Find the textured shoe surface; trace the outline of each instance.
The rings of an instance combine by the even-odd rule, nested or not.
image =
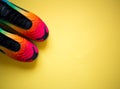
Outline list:
[[[0,51],[12,58],[19,61],[26,62],[30,62],[36,59],[36,58],[38,54],[38,50],[36,46],[31,42],[24,38],[22,37],[26,37],[33,40],[41,42],[42,41],[46,40],[49,34],[49,33],[48,29],[46,25],[39,17],[32,13],[19,7],[12,3],[7,0],[0,0]],[[18,34],[20,35],[17,35]]]
[[[9,27],[15,30],[26,37],[27,37],[34,40],[39,41],[43,41],[47,38],[49,33],[48,29],[46,25],[39,17],[32,13],[19,7],[12,3],[7,0],[1,0],[0,3],[0,23],[4,24],[5,27]]]
[[[0,29],[0,51],[12,58],[18,60],[18,61],[29,62],[33,61],[37,56],[38,54],[38,50],[34,44],[27,40],[15,34],[10,33],[6,31],[1,28]]]

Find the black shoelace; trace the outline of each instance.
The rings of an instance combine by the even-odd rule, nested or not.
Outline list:
[[[7,21],[15,25],[25,29],[27,30],[28,29],[32,26],[32,22],[20,13],[12,8],[8,5],[2,1],[0,1],[0,19]]]

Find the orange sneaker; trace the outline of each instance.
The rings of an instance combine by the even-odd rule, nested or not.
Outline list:
[[[36,46],[34,44],[27,40],[15,34],[13,34],[4,30],[1,28],[0,29],[0,51],[12,58],[19,61],[26,62],[31,62],[36,58],[38,54],[38,50]]]

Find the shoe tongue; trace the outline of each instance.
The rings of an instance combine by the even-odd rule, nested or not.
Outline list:
[[[2,33],[0,33],[0,46],[2,46],[8,49],[16,52],[19,51],[20,48],[20,44],[7,36]]]
[[[27,30],[32,26],[32,22],[20,13],[14,9],[4,2],[0,1],[0,19],[4,20],[13,24],[17,26],[25,29],[26,30]]]

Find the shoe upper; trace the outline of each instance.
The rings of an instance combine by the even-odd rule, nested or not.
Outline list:
[[[32,13],[23,9],[20,7],[19,7],[12,3],[6,0],[2,0],[1,2],[0,0],[0,22],[6,26],[6,27],[10,27],[26,37],[37,41],[43,41],[47,38],[49,33],[48,28],[46,25],[39,17]]]

